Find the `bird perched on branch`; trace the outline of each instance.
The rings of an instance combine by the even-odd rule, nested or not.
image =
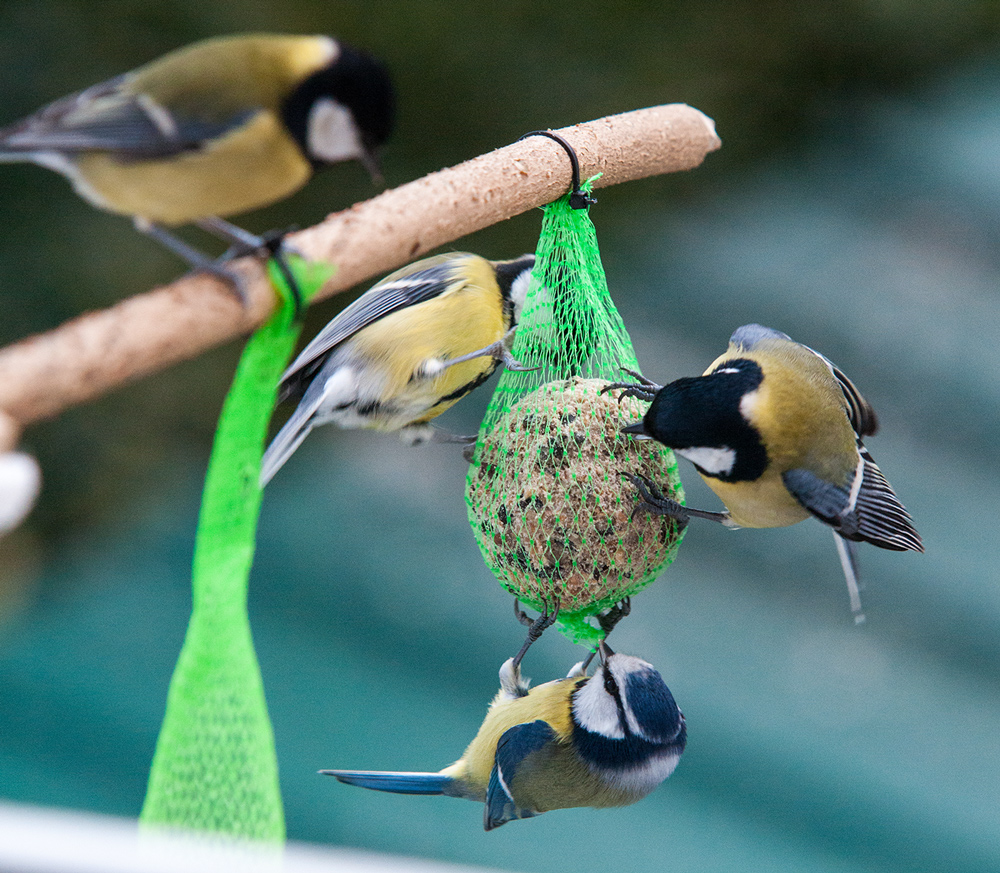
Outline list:
[[[393,793],[454,796],[485,803],[484,826],[488,831],[509,821],[531,817],[553,809],[576,807],[612,807],[629,805],[646,796],[674,771],[686,744],[686,723],[661,675],[648,663],[634,656],[614,653],[602,642],[600,667],[588,679],[575,667],[568,677],[531,688],[510,659],[500,670],[501,686],[477,735],[457,762],[436,773],[335,770],[320,771],[345,783]]]
[[[923,551],[923,545],[910,517],[861,441],[863,437],[875,434],[878,424],[875,413],[848,378],[825,357],[778,331],[756,324],[739,327],[731,336],[728,351],[713,362],[702,376],[682,378],[662,387],[634,373],[639,383],[616,383],[608,388],[652,402],[642,421],[624,428],[625,432],[656,439],[690,461],[727,507],[727,513],[693,510],[661,496],[655,483],[632,477],[648,508],[686,521],[691,516],[713,519],[733,527],[783,527],[813,516],[833,528],[857,621],[861,619],[854,542],[867,542],[886,549]]]
[[[343,428],[370,428],[383,431],[403,431],[414,440],[431,436],[429,422],[485,381],[502,361],[510,369],[522,369],[507,349],[526,297],[535,256],[529,254],[510,261],[491,261],[470,253],[450,253],[418,261],[386,277],[338,314],[307,346],[282,376],[278,399],[301,398],[298,406],[269,446],[263,458],[261,481],[265,485],[316,426],[331,422]]]
[[[0,162],[29,161],[66,175],[79,195],[97,207],[132,216],[137,228],[159,240],[194,266],[233,279],[233,275],[166,229],[191,222],[249,252],[265,242],[222,219],[286,198],[304,185],[318,167],[355,158],[377,175],[376,153],[394,127],[394,93],[386,68],[371,56],[329,37],[252,34],[208,39],[172,52],[137,69],[51,103],[29,117],[0,130]]]

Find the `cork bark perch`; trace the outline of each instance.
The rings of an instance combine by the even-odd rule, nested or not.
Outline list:
[[[67,408],[102,395],[118,386],[192,357],[260,326],[273,310],[275,297],[259,261],[246,257],[232,266],[245,276],[251,304],[244,310],[221,281],[204,275],[188,275],[170,284],[125,300],[109,309],[82,315],[49,332],[0,349],[0,453],[14,448],[24,425],[55,416]],[[288,241],[307,258],[335,263],[337,271],[316,297],[321,300],[402,266],[437,247],[554,200],[569,188],[571,171],[565,151],[546,137],[531,137],[458,165],[429,175],[334,214],[316,226],[292,235]],[[633,111],[557,130],[577,150],[583,179],[602,172],[595,187],[606,187],[627,181],[694,168],[721,145],[711,120],[699,111],[680,103]]]

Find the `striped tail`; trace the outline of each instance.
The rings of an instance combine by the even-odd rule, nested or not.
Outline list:
[[[404,794],[427,795],[438,795],[443,794],[447,785],[453,781],[452,777],[433,772],[360,771],[353,770],[320,770],[320,774],[333,776],[343,783],[380,791]]]
[[[782,474],[782,480],[789,492],[812,514],[829,525],[846,540],[867,542],[882,548],[901,551],[909,550],[924,552],[924,547],[910,516],[865,447],[859,442],[857,467],[849,487],[842,487],[822,479],[810,471],[802,469],[789,470]]]
[[[863,462],[863,475],[860,489],[854,504],[854,516],[851,520],[856,526],[856,536],[848,536],[849,539],[860,539],[886,549],[902,551],[907,550],[924,551],[922,541],[913,524],[912,519],[895,494],[888,482],[863,445],[859,445],[859,452]]]

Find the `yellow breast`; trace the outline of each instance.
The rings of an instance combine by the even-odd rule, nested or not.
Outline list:
[[[490,774],[494,765],[497,743],[504,732],[518,724],[529,723],[540,719],[548,723],[560,738],[568,737],[572,729],[569,698],[579,680],[566,678],[543,684],[532,689],[527,696],[513,700],[497,698],[491,706],[488,714],[476,736],[467,748],[461,759],[444,771],[468,784],[477,794],[474,799],[484,800]]]
[[[362,355],[384,374],[385,382],[381,395],[383,400],[412,410],[412,423],[423,423],[440,414],[459,400],[462,395],[452,396],[481,377],[492,372],[497,363],[490,357],[481,357],[449,367],[433,378],[419,378],[420,369],[430,360],[446,361],[483,348],[500,339],[508,329],[492,267],[484,259],[476,258],[464,271],[467,281],[456,285],[435,298],[390,314],[359,332],[351,341]]]
[[[264,206],[289,196],[303,186],[312,174],[311,166],[275,115],[261,112],[246,125],[213,142],[210,146],[167,159],[125,162],[103,153],[83,154],[75,160],[78,176],[74,181],[81,196],[110,211],[137,216],[166,225],[181,225],[206,216],[230,216]]]
[[[184,224],[205,216],[229,216],[255,209],[285,198],[303,186],[312,174],[311,166],[279,118],[282,102],[302,80],[334,59],[339,48],[329,37],[255,35],[226,37],[202,41],[169,54],[128,74],[121,87],[124,93],[141,94],[177,117],[225,124],[238,117],[247,116],[248,123],[205,146],[177,156],[157,160],[123,161],[101,152],[74,157],[73,183],[81,196],[106,209],[168,225]]]
[[[785,487],[778,472],[773,469],[765,473],[763,477],[751,483],[743,482],[730,483],[711,477],[702,478],[724,503],[735,523],[741,527],[758,528],[788,526],[808,518],[809,514],[792,496]]]

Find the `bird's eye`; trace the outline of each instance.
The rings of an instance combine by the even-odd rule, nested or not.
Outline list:
[[[715,370],[715,374],[737,374],[741,372],[741,369],[738,367],[728,367]]]
[[[618,696],[618,686],[613,676],[609,670],[605,669],[603,681],[605,691],[612,696]]]

